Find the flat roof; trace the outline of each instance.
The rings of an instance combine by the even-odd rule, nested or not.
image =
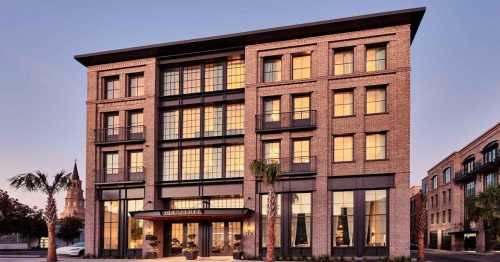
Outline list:
[[[202,52],[208,52],[225,51],[243,49],[247,45],[269,42],[296,39],[330,34],[347,32],[407,24],[411,24],[411,40],[412,42],[417,31],[426,9],[425,7],[415,8],[377,13],[365,15],[292,25],[258,30],[193,39],[120,49],[98,52],[75,55],[74,58],[83,65],[87,66],[153,57],[184,55],[194,54]]]

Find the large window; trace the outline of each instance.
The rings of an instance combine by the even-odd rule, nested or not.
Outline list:
[[[192,66],[188,66],[183,68],[183,94],[187,94],[198,93],[200,92],[201,80],[201,69],[200,65],[196,65]]]
[[[311,55],[298,55],[292,57],[292,79],[296,80],[299,79],[307,79],[311,77]]]
[[[386,89],[383,87],[379,87],[377,88],[367,88],[366,93],[366,113],[369,114],[385,113],[386,111]]]
[[[432,190],[433,190],[437,189],[438,183],[438,178],[437,176],[433,176],[431,179],[431,186]]]
[[[367,134],[366,137],[366,160],[382,160],[386,159],[386,135],[385,133],[382,133],[378,134]]]
[[[484,163],[491,163],[495,161],[497,157],[497,146],[494,146],[487,148],[483,155]]]
[[[112,113],[106,113],[104,117],[104,123],[106,131],[106,135],[108,136],[112,136],[119,135],[120,131],[119,124],[120,126],[119,119],[119,114],[114,112]]]
[[[195,138],[200,137],[200,108],[191,108],[189,109],[184,109],[183,112],[183,138]]]
[[[137,96],[143,96],[144,94],[144,74],[142,73],[134,73],[136,74],[132,74],[128,75],[128,95],[132,97]]]
[[[365,192],[365,232],[366,246],[387,246],[387,201],[386,190],[369,190]]]
[[[128,210],[127,214],[128,218],[128,249],[142,249],[144,224],[143,220],[131,217],[129,212],[139,211],[143,211],[143,200],[142,199],[138,200],[128,200],[127,203]]]
[[[467,183],[466,182],[465,189],[465,198],[468,199],[469,199],[475,196],[475,181],[471,181]]]
[[[472,156],[466,159],[463,164],[464,170],[467,173],[472,173],[474,170],[475,158]]]
[[[240,59],[236,59],[238,60],[229,60],[227,64],[227,89],[232,89],[243,88],[245,84],[245,65],[244,60]]]
[[[309,247],[311,243],[311,193],[292,193],[292,209],[291,232],[291,247]]]
[[[221,63],[213,63],[209,64],[205,64],[205,91],[208,92],[214,91],[218,91],[223,89],[223,64]]]
[[[232,135],[243,134],[244,132],[244,114],[245,116],[244,108],[244,104],[228,104],[227,107],[227,128],[226,134],[228,135]]]
[[[278,97],[274,97],[272,98],[265,98],[264,101],[264,116],[265,122],[275,122],[280,121],[280,98]]]
[[[275,57],[271,58],[265,58],[263,61],[263,81],[266,82],[270,82],[281,81],[281,57]]]
[[[377,71],[386,69],[386,47],[384,46],[371,46],[373,47],[368,47],[366,51],[366,71],[369,72]]]
[[[200,177],[200,149],[198,148],[193,148],[191,149],[183,149],[182,152],[182,180],[192,180],[199,179]]]
[[[267,229],[268,205],[267,207],[268,199],[268,195],[261,195],[261,231],[262,237],[261,246],[266,248],[267,238]],[[281,207],[281,194],[276,194],[276,205],[275,228],[275,242],[274,247],[281,247],[281,212],[282,214]]]
[[[129,112],[129,133],[132,134],[138,134],[143,133],[144,126],[143,119],[143,112],[141,111],[133,111]]]
[[[443,180],[444,184],[446,184],[450,182],[451,180],[451,169],[452,168],[448,167],[443,171]]]
[[[178,150],[169,150],[167,151],[163,151],[162,154],[162,180],[165,181],[177,181],[179,178],[178,174],[179,169],[178,167],[179,159],[179,155]]]
[[[244,206],[244,202],[242,197],[219,197],[217,198],[211,198],[209,202],[210,204],[210,208],[243,208]]]
[[[266,141],[268,142],[264,142],[264,159],[270,162],[274,161],[279,162],[280,154],[280,142],[278,141]]]
[[[338,192],[333,192],[333,238],[334,236],[333,245],[335,247],[352,247],[354,244],[353,231],[354,233],[354,191],[340,191]]]
[[[103,204],[104,213],[103,216],[103,250],[114,250],[118,249],[119,212],[119,201],[104,201]]]
[[[334,116],[336,117],[351,116],[354,114],[353,101],[353,91],[341,91],[339,92],[335,92],[334,95]]]
[[[353,161],[353,137],[354,136],[351,135],[347,136],[340,136],[334,137],[334,162],[344,162]]]
[[[103,82],[104,88],[104,99],[111,99],[118,98],[119,96],[119,77],[117,76],[112,76],[108,77],[105,77]]]
[[[108,152],[104,154],[104,169],[105,175],[113,175],[118,174],[119,168],[118,157],[118,153],[116,152]]]
[[[129,152],[128,161],[129,161],[128,166],[128,170],[129,174],[132,173],[143,173],[143,152],[141,151],[131,151]]]
[[[293,163],[309,163],[310,161],[310,140],[308,139],[298,139],[293,141]]]
[[[309,119],[310,117],[310,95],[301,95],[297,96],[293,96],[293,120],[300,120]]]
[[[205,147],[204,150],[204,178],[206,179],[221,178],[222,176],[222,148],[220,147]]]
[[[496,187],[498,183],[497,179],[497,175],[495,172],[491,172],[491,173],[486,174],[484,178],[484,189],[486,190],[490,188]]]
[[[344,49],[334,50],[334,75],[340,75],[349,74],[353,73],[353,50],[352,48],[350,49]]]
[[[205,106],[204,119],[204,136],[220,136],[222,135],[223,123],[223,107],[221,106],[207,106],[206,108]]]
[[[172,69],[167,69],[162,71],[162,95],[165,96],[170,96],[177,95],[179,94],[180,84],[180,79],[179,68],[170,68]]]
[[[243,177],[244,169],[244,146],[242,145],[232,145],[226,147],[226,176],[227,178],[236,177]]]
[[[173,199],[171,200],[170,201],[170,209],[198,209],[203,208],[203,203],[201,199]]]
[[[177,110],[170,110],[172,111],[168,111],[162,112],[162,139],[164,140],[177,139],[179,138],[179,111]]]

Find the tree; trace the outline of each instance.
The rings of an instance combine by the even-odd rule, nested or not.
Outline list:
[[[424,241],[425,233],[427,225],[427,214],[425,197],[421,192],[416,196],[415,209],[416,214],[415,221],[415,226],[417,233],[418,248],[417,257],[417,261],[421,262],[425,261],[425,245]]]
[[[275,183],[278,178],[280,171],[280,164],[275,161],[268,163],[264,160],[254,160],[251,165],[252,173],[266,185],[268,189],[267,206],[267,244],[266,242],[267,249],[266,258],[266,262],[274,262],[273,251],[275,243],[275,223],[276,211],[277,207],[276,202]]]
[[[467,206],[468,218],[472,221],[480,222],[485,230],[485,235],[487,239],[488,248],[500,247],[500,186],[496,186],[488,189],[480,193],[476,196],[467,202]]]
[[[48,180],[48,176],[40,171],[36,171],[35,173],[26,173],[15,176],[9,179],[10,185],[18,189],[23,189],[32,192],[41,192],[47,195],[47,203],[44,214],[44,219],[47,225],[48,231],[48,246],[47,261],[52,262],[57,261],[55,237],[55,224],[57,220],[57,210],[54,195],[59,192],[68,188],[71,183],[70,177],[71,173],[67,173],[63,171],[56,174],[51,184]]]
[[[79,237],[80,235],[81,230],[83,227],[83,222],[80,218],[72,217],[65,217],[59,221],[59,232],[56,233],[57,237],[63,240],[67,243],[69,243],[73,244],[74,239]]]

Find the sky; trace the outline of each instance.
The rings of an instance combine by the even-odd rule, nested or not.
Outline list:
[[[277,1],[269,0],[189,1],[92,1],[17,1],[2,1],[0,12],[0,181],[0,188],[29,205],[43,207],[46,199],[41,194],[16,191],[8,185],[7,179],[18,174],[39,169],[51,175],[62,169],[70,172],[76,158],[80,174],[84,174],[85,148],[86,70],[72,58],[77,54],[223,34],[394,10],[426,6],[427,10],[412,46],[411,67],[411,184],[419,184],[428,169],[452,152],[465,145],[500,120],[500,79],[498,46],[500,41],[500,1],[330,1]],[[63,206],[64,195],[57,195],[59,212]]]

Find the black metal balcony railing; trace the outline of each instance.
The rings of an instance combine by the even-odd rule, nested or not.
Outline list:
[[[308,174],[313,174],[317,172],[317,160],[316,156],[309,156],[305,157],[298,157],[278,158],[266,159],[265,161],[268,163],[276,162],[280,164],[280,169],[281,175],[285,175]]]
[[[132,167],[127,169],[121,168],[106,168],[96,171],[96,183],[122,182],[133,181],[144,181],[144,167]]]
[[[273,131],[289,130],[298,129],[311,129],[316,127],[316,110],[306,110],[304,111],[287,112],[277,113],[272,113],[260,114],[256,115],[256,129],[258,132]]]
[[[145,126],[140,125],[140,126],[117,127],[111,128],[95,129],[95,144],[112,143],[132,141],[143,141],[145,138],[145,130],[146,132]]]
[[[500,156],[497,151],[494,159],[489,159],[491,160],[485,161],[484,159],[479,161],[475,161],[472,169],[462,169],[455,173],[455,182],[466,182],[470,181],[475,178],[475,175],[481,173],[485,173],[491,171],[500,166]]]

